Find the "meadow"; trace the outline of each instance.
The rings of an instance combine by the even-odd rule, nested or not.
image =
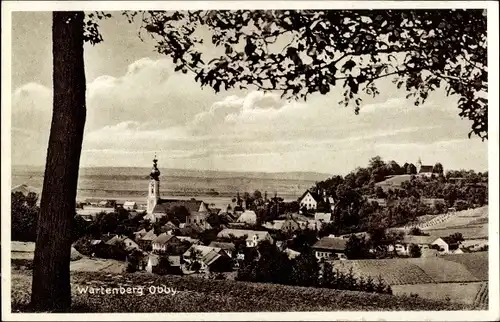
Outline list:
[[[112,274],[100,272],[72,272],[71,280],[73,301],[72,312],[77,313],[89,312],[98,313],[126,312],[230,312],[285,311],[339,311],[450,310],[462,310],[473,309],[470,305],[403,296],[347,291],[328,289],[230,281],[224,280],[219,281],[179,276],[157,276],[146,273],[122,274]],[[12,275],[12,312],[28,312],[31,283],[31,272],[13,270]],[[151,285],[158,286],[162,285],[177,289],[177,294],[152,294],[145,291],[143,295],[135,294],[112,295],[90,294],[83,294],[79,291],[85,286],[98,287],[143,287],[147,290]]]

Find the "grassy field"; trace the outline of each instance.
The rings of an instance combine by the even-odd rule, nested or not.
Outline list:
[[[283,285],[207,280],[187,277],[169,276],[161,277],[145,273],[127,274],[109,274],[97,272],[72,272],[73,312],[96,312],[100,313],[123,312],[243,312],[270,311],[351,311],[416,310],[465,310],[474,308],[468,305],[401,296],[315,288],[285,286]],[[26,312],[30,295],[31,280],[30,271],[12,271],[12,312]],[[85,286],[98,287],[102,286],[111,287],[145,287],[144,295],[133,294],[115,295],[100,295],[80,294],[79,289]],[[147,291],[150,285],[156,286],[163,285],[177,289],[177,294],[152,294]]]

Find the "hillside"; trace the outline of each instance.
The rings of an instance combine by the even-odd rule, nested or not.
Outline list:
[[[142,273],[117,275],[102,273],[74,272],[71,277],[73,300],[72,312],[112,313],[116,312],[233,312],[282,311],[360,311],[405,310],[462,310],[471,308],[470,306],[416,298],[338,290],[303,287],[295,287],[282,285],[209,280],[174,276],[158,276]],[[26,306],[29,300],[31,285],[31,274],[26,271],[12,271],[12,312],[26,311]],[[136,294],[113,295],[81,294],[81,290],[85,287],[145,287],[144,295]],[[147,289],[151,286],[164,286],[176,289],[177,294],[150,294]]]
[[[484,295],[488,288],[488,252],[479,252],[454,255],[445,255],[437,257],[365,260],[334,261],[334,268],[346,273],[352,269],[354,276],[370,276],[376,280],[380,277],[391,286],[395,295],[415,294],[422,298],[438,300],[448,300],[455,303],[463,303],[481,308],[487,307],[488,297]]]
[[[406,229],[416,226],[418,227],[428,234],[441,237],[450,235],[454,233],[461,233],[466,240],[487,239],[488,237],[488,206],[483,206],[483,207],[444,214],[433,216],[428,216],[414,225],[408,225]]]
[[[389,189],[390,188],[392,189],[399,188],[403,182],[406,182],[411,180],[411,175],[403,174],[405,175],[395,175],[388,178],[383,181],[379,182],[378,182],[374,185],[380,187],[385,191]]]

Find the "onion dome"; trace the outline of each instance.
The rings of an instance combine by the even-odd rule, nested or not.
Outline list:
[[[151,179],[153,179],[157,181],[159,180],[160,172],[157,166],[157,161],[156,154],[153,160],[153,166],[150,175]]]

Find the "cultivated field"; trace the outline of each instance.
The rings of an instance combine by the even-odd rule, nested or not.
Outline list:
[[[425,229],[448,229],[458,227],[466,226],[470,227],[471,226],[487,224],[488,222],[488,205],[483,207],[467,210],[459,211],[454,213],[446,220],[440,223],[437,223]]]
[[[286,286],[282,285],[209,280],[172,276],[160,277],[145,273],[125,274],[121,275],[115,274],[75,272],[72,275],[73,312],[96,312],[100,313],[123,312],[243,312],[270,311],[359,311],[408,310],[461,310],[472,309],[472,306],[459,303],[449,303],[412,297],[315,288]],[[30,297],[31,277],[29,272],[14,271],[12,275],[12,312],[25,311]],[[84,286],[101,287],[145,287],[144,295],[135,294],[111,295],[82,294],[78,291]],[[175,288],[178,292],[174,295],[168,294],[152,294],[147,291],[151,285]]]
[[[482,284],[488,282],[488,252],[471,253],[422,258],[406,258],[394,259],[334,261],[334,269],[338,269],[347,274],[351,268],[355,276],[371,276],[374,280],[380,276],[386,283],[390,284],[396,294],[407,294],[414,293],[424,298],[438,299],[454,301],[471,304],[475,303],[477,294],[480,290]],[[483,296],[478,306],[483,305],[488,298]]]
[[[396,295],[405,295],[418,294],[418,296],[422,298],[438,300],[449,299],[450,302],[468,304],[480,309],[487,309],[488,297],[488,282],[474,282],[472,283],[460,283],[418,284],[398,285],[392,286],[393,293]]]
[[[374,278],[381,276],[389,285],[395,285],[437,283],[466,282],[479,282],[488,281],[488,252],[465,253],[464,254],[422,258],[408,258],[365,260],[356,260],[334,261],[334,268],[347,273],[352,266],[354,274],[358,276],[371,276]]]
[[[473,239],[488,239],[488,206],[483,206],[483,207],[451,213],[436,215],[427,215],[418,217],[416,222],[408,225],[404,227],[396,228],[398,230],[403,230],[407,231],[415,226],[427,233],[434,236],[444,237],[456,233],[461,233],[466,240]]]

